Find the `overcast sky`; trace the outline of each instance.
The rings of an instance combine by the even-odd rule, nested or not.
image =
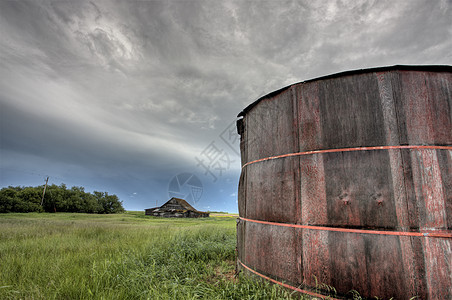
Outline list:
[[[237,185],[240,169],[237,142],[233,127],[236,116],[244,107],[263,95],[293,83],[346,70],[401,64],[452,64],[452,0],[304,1],[91,1],[0,1],[0,27],[1,187],[12,185],[33,186],[42,185],[47,175],[50,183],[84,187],[89,191],[105,191],[119,196],[127,210],[140,210],[164,203],[170,196],[168,191],[175,188],[173,178],[181,179],[181,193],[202,185],[202,195],[192,201],[199,210],[216,210],[237,211]],[[201,182],[182,185],[185,178],[181,173],[194,174]]]

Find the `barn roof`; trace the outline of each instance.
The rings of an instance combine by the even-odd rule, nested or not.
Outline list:
[[[196,209],[189,204],[186,200],[179,198],[174,197],[172,198],[165,203],[165,204],[174,199],[175,200],[182,206],[188,210],[197,211]]]
[[[174,200],[176,201],[183,207],[187,210],[192,211],[199,213],[206,213],[208,212],[199,211],[192,206],[185,200],[180,198],[173,197],[170,199],[162,205],[163,206],[147,209],[150,210],[159,209],[172,200]]]

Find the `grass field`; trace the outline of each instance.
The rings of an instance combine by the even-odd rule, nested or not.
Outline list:
[[[234,278],[236,234],[235,227],[235,216],[219,215],[202,219],[163,219],[145,216],[143,212],[128,212],[123,214],[103,215],[60,213],[55,214],[39,213],[17,214],[0,214],[0,299],[286,299],[291,297],[291,293],[278,287],[243,277]]]

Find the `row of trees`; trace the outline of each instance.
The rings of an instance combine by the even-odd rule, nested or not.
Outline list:
[[[102,192],[94,191],[93,193],[85,192],[83,187],[73,187],[69,189],[64,184],[58,185],[52,184],[47,187],[42,205],[41,204],[44,186],[34,187],[10,187],[0,189],[0,213],[17,212],[72,212],[95,213],[103,214],[118,213],[125,211],[119,198],[115,195],[110,195],[106,192]]]

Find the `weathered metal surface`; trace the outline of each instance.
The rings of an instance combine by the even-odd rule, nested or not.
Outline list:
[[[272,222],[264,224],[240,220],[238,224],[238,257],[241,263],[260,273],[276,280],[311,289],[319,282],[335,287],[339,294],[344,295],[352,289],[359,291],[362,296],[402,299],[417,296],[421,299],[452,299],[452,68],[448,66],[434,67],[395,66],[339,74],[292,85],[263,97],[245,109],[238,127],[241,136],[242,172],[239,184],[239,212],[241,218]],[[352,233],[290,227],[290,224],[352,229]],[[440,237],[403,235],[411,232],[441,233]],[[299,152],[303,154],[253,162],[260,159]],[[357,233],[353,229],[378,231],[383,234]],[[374,147],[395,146],[387,149],[362,150],[362,147]],[[357,148],[350,151],[327,152],[329,149]],[[286,223],[289,227],[272,223]],[[389,231],[395,235],[384,235]]]

